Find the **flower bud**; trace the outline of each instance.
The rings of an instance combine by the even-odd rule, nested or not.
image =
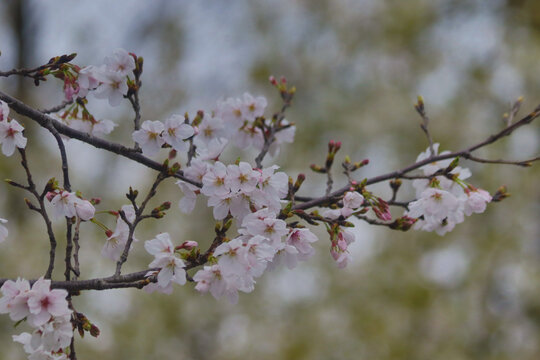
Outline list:
[[[181,244],[180,246],[176,247],[176,249],[183,249],[190,250],[198,246],[198,243],[195,241],[193,241],[189,240],[191,241],[186,241]]]
[[[80,199],[79,200],[75,202],[75,211],[77,215],[81,220],[86,221],[87,221],[94,217],[95,212],[95,208],[94,207],[89,201]]]

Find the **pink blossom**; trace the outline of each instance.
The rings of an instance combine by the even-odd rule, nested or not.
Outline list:
[[[108,99],[109,105],[112,106],[118,106],[121,102],[124,96],[128,93],[128,88],[125,76],[119,73],[112,71],[101,71],[97,74],[100,84],[96,89],[94,93],[94,96],[99,99]]]
[[[302,228],[304,229],[295,229],[291,230],[287,238],[286,242],[290,245],[295,247],[298,251],[297,259],[304,261],[311,257],[316,252],[311,245],[312,243],[317,241],[319,239],[308,229]]]
[[[216,116],[223,119],[226,124],[226,130],[231,134],[239,128],[244,124],[245,118],[243,114],[244,110],[243,102],[239,99],[229,98],[224,101],[218,102],[216,110]]]
[[[18,321],[24,318],[30,314],[30,311],[28,305],[28,298],[30,289],[30,285],[27,280],[18,278],[16,281],[8,280],[0,287],[0,291],[3,295],[0,299],[0,313],[9,313],[10,317],[13,321]]]
[[[0,122],[7,121],[8,119],[9,111],[9,107],[7,103],[1,100],[0,101]]]
[[[244,93],[243,98],[243,114],[244,118],[249,122],[253,122],[256,118],[262,116],[267,105],[267,99],[261,96],[254,98],[250,93]]]
[[[194,185],[185,182],[179,179],[176,183],[180,188],[184,195],[179,202],[178,206],[180,210],[184,213],[188,214],[192,212],[196,204],[197,194],[199,188]]]
[[[133,57],[125,50],[120,48],[115,50],[112,56],[107,56],[104,61],[105,65],[106,65],[108,70],[118,73],[121,76],[126,76],[130,74],[135,68],[135,62]]]
[[[473,188],[472,190],[468,189],[465,191],[466,197],[463,202],[464,204],[464,211],[465,215],[469,216],[473,213],[481,213],[485,211],[487,203],[488,203],[493,199],[488,192],[482,189]]]
[[[230,188],[230,190],[234,193],[238,192],[249,193],[255,190],[257,184],[260,177],[260,173],[252,169],[251,165],[246,162],[241,162],[237,165],[227,165],[227,176],[225,180],[226,185]]]
[[[81,220],[86,221],[87,221],[93,218],[95,213],[95,209],[93,205],[88,200],[84,200],[76,197],[74,204],[76,214]]]
[[[213,166],[209,168],[207,172],[204,176],[202,180],[203,186],[201,190],[202,193],[208,196],[212,196],[225,197],[231,192],[225,181],[227,174],[227,169],[225,165],[220,162],[216,162]]]
[[[66,217],[70,218],[77,215],[75,207],[78,198],[74,193],[62,190],[55,193],[50,193],[50,195],[55,194],[53,198],[50,201],[54,209],[55,215],[58,217]]]
[[[141,147],[143,152],[146,156],[152,156],[158,154],[161,148],[165,141],[161,136],[161,134],[164,130],[164,125],[159,121],[152,121],[148,120],[143,122],[140,129],[133,132],[132,137],[134,141],[138,143]]]
[[[79,90],[78,97],[86,97],[89,91],[89,90],[93,90],[97,88],[99,84],[99,80],[98,79],[99,75],[95,75],[100,71],[100,69],[92,65],[80,69],[79,72],[77,81],[79,85]]]
[[[460,211],[460,204],[457,198],[449,192],[434,188],[428,188],[422,192],[420,199],[414,201],[409,204],[409,216],[417,218],[423,216],[425,221],[435,223],[439,223],[453,213]]]
[[[220,265],[205,266],[194,275],[193,279],[197,284],[195,287],[196,290],[202,293],[210,292],[213,297],[217,299],[225,295],[231,303],[235,304],[238,300],[238,290],[228,285],[223,275],[222,274]]]
[[[149,265],[150,268],[161,268],[157,277],[159,287],[164,288],[168,286],[172,281],[180,285],[184,285],[186,282],[186,273],[184,269],[185,265],[183,261],[179,258],[173,255],[166,256],[160,256],[155,258]]]
[[[2,150],[3,154],[7,156],[11,156],[14,152],[16,147],[21,148],[26,148],[27,140],[22,133],[25,128],[16,121],[12,119],[11,121],[3,120],[5,121],[0,121],[0,142],[2,145]]]
[[[102,249],[101,254],[105,257],[115,261],[119,260],[124,250],[128,240],[129,236],[129,227],[127,223],[118,215],[114,232],[110,233]],[[127,219],[130,223],[134,221],[136,216],[135,211],[132,205],[125,205],[121,207]],[[133,242],[139,241],[137,239],[133,238]]]
[[[453,159],[446,159],[432,162],[421,167],[425,175],[430,175],[434,173],[440,169],[444,169],[449,166]],[[443,155],[451,152],[449,151],[445,151],[439,154],[438,155],[439,143],[435,143],[433,146],[434,154],[431,154],[430,148],[428,147],[425,152],[423,152],[417,157],[416,162],[419,162],[427,159],[432,156]]]
[[[241,149],[245,149],[251,146],[255,148],[260,150],[264,145],[264,137],[261,129],[252,125],[246,123],[246,124],[233,133],[231,134],[231,138],[236,146]]]
[[[66,290],[60,289],[50,289],[50,280],[39,278],[33,285],[29,293],[28,300],[28,305],[30,313],[27,320],[34,326],[39,326],[44,324],[50,320],[52,316],[63,316],[71,313],[66,298],[68,294]]]
[[[170,239],[170,235],[167,233],[163,233],[156,235],[156,238],[151,240],[145,241],[144,247],[146,251],[155,257],[168,256],[174,255],[174,247]]]
[[[194,138],[194,143],[198,146],[203,147],[207,147],[211,140],[217,139],[224,136],[225,132],[223,122],[221,118],[215,117],[210,116],[209,114],[205,113],[201,122],[198,127],[198,134]]]
[[[175,250],[168,233],[162,233],[157,235],[155,239],[149,240],[145,242],[145,249],[156,258],[149,264],[149,268],[159,268],[160,270],[157,277],[158,282],[157,283],[160,288],[166,288],[173,282],[184,285],[186,281],[186,273],[184,269],[185,265],[183,261],[175,255]]]
[[[213,160],[217,161],[224,150],[228,144],[228,140],[224,138],[215,138],[210,141],[206,146],[202,145],[198,145],[196,152],[199,160]]]
[[[173,147],[176,151],[181,152],[186,152],[189,148],[189,142],[183,141],[194,135],[194,131],[193,127],[185,123],[183,117],[178,115],[173,115],[165,121],[165,128],[161,136],[165,142]]]
[[[95,136],[101,136],[106,135],[112,132],[112,131],[117,125],[117,124],[110,120],[105,119],[101,119],[92,124],[91,134]]]
[[[242,227],[239,231],[240,233],[253,236],[260,235],[268,239],[275,244],[280,243],[282,237],[288,234],[288,230],[284,221],[276,218],[276,214],[268,209],[264,208],[254,213],[245,216],[242,222]]]

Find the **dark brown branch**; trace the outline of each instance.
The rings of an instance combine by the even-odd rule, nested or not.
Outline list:
[[[0,99],[7,103],[11,109],[19,114],[27,117],[44,127],[50,122],[59,133],[68,137],[79,140],[100,149],[103,149],[130,159],[152,169],[162,172],[168,170],[164,165],[150,159],[141,154],[140,151],[128,148],[120,144],[108,141],[71,128],[48,116],[32,108],[20,101],[0,91]],[[202,183],[184,177],[182,171],[178,171],[173,176],[198,187],[202,187]]]
[[[467,158],[472,152],[492,143],[504,137],[509,135],[518,128],[530,123],[540,116],[540,105],[534,111],[520,120],[505,128],[499,132],[490,136],[485,140],[464,150],[430,157],[410,165],[402,169],[374,177],[365,180],[365,185],[369,185],[392,179],[403,178],[406,174],[423,166],[436,161],[459,157]],[[339,197],[349,190],[349,186],[347,185],[335,191],[328,195],[310,200],[294,206],[293,209],[303,209],[303,210],[329,202],[333,198]]]
[[[495,160],[485,159],[473,156],[469,154],[464,154],[463,157],[469,160],[480,163],[499,164],[504,164],[520,166],[524,167],[528,167],[532,165],[531,163],[540,160],[540,156],[526,160],[519,161],[515,161],[499,159]]]

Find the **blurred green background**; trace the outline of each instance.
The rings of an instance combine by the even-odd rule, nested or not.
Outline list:
[[[169,114],[212,108],[218,99],[248,92],[268,96],[271,111],[279,106],[277,95],[267,81],[269,75],[285,75],[299,90],[287,118],[298,126],[295,144],[285,147],[275,161],[290,175],[307,172],[306,194],[322,193],[325,177],[309,173],[309,163],[322,162],[329,139],[343,141],[342,156],[349,154],[355,162],[368,157],[372,163],[356,175],[360,178],[380,174],[410,164],[427,145],[412,105],[419,93],[425,98],[432,134],[443,150],[457,150],[480,141],[503,126],[502,115],[519,95],[525,96],[524,113],[540,103],[540,2],[533,0],[393,0],[141,1],[4,0],[0,4],[0,69],[40,65],[53,56],[77,51],[77,65],[99,64],[119,46],[146,58],[141,97],[143,119],[164,120]],[[79,359],[453,359],[540,359],[540,205],[539,166],[528,168],[461,163],[473,171],[472,183],[493,193],[499,185],[506,184],[513,196],[501,203],[490,205],[483,215],[474,215],[446,236],[419,232],[402,233],[358,224],[356,242],[351,249],[353,260],[346,270],[338,270],[329,255],[329,240],[321,230],[315,258],[292,271],[279,270],[263,275],[252,294],[242,294],[237,306],[195,293],[192,284],[176,288],[172,295],[151,295],[135,290],[88,292],[76,298],[73,304],[101,329],[101,337],[77,339]],[[144,193],[155,175],[145,168],[71,140],[68,145],[74,187],[89,197],[103,197],[102,210],[117,209],[127,201],[122,197],[130,185]],[[24,207],[24,192],[0,184],[0,217],[9,218],[9,240],[0,245],[0,276],[35,278],[45,272],[48,243],[41,220]],[[201,201],[192,215],[185,217],[174,207],[163,221],[148,221],[137,233],[138,240],[125,270],[143,270],[151,260],[141,243],[163,230],[172,233],[178,243],[189,238],[208,245],[213,233],[209,210]],[[27,126],[29,162],[41,187],[50,176],[60,177],[59,156],[50,135],[16,115]],[[540,150],[539,124],[531,125],[479,153],[482,157],[520,159],[536,156]],[[61,84],[53,79],[35,88],[30,80],[0,79],[0,88],[41,109],[62,101]],[[106,236],[93,224],[82,224],[82,277],[87,278],[111,274],[115,266],[98,254]],[[110,108],[106,101],[91,99],[89,107],[95,114],[120,124],[109,138],[129,144],[133,116],[126,100],[120,108]],[[11,342],[11,336],[27,329],[23,326],[15,330],[7,315],[0,317],[0,360],[23,359],[23,347]],[[0,158],[1,177],[24,180],[17,156]],[[172,181],[166,184],[154,204],[167,200],[176,203],[182,196]],[[412,188],[406,184],[401,200],[412,200]],[[62,222],[54,223],[63,252]],[[61,254],[53,277],[62,278]],[[373,187],[382,194],[388,194],[388,185]],[[102,221],[113,227],[114,219],[101,215]]]

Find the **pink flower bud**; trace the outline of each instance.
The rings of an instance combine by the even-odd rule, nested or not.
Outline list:
[[[194,241],[186,241],[176,248],[177,249],[183,249],[190,250],[198,246],[198,242]]]
[[[47,200],[50,202],[57,194],[54,192],[48,192],[46,195]]]
[[[80,200],[75,203],[75,211],[77,215],[81,220],[86,221],[87,221],[93,218],[95,213],[95,209],[94,207],[89,201],[85,200]]]

